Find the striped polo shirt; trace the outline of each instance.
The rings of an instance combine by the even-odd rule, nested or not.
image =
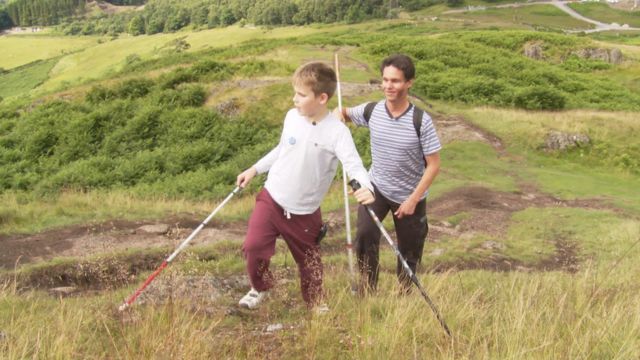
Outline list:
[[[371,180],[382,194],[389,200],[400,204],[411,195],[419,183],[424,173],[424,156],[436,153],[442,148],[430,116],[425,111],[422,120],[419,140],[413,122],[413,114],[415,107],[412,103],[399,118],[394,118],[388,110],[384,100],[377,102],[368,123],[363,116],[366,103],[347,110],[347,114],[355,125],[369,127],[372,162],[370,173]],[[420,197],[424,199],[427,195],[428,191]]]

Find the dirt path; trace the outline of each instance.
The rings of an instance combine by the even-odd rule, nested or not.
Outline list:
[[[185,218],[178,218],[174,217],[153,222],[147,221],[131,221],[117,220],[91,225],[72,226],[31,235],[9,236],[4,235],[0,236],[0,245],[3,249],[0,255],[0,268],[13,268],[17,263],[22,264],[33,263],[51,259],[55,257],[83,257],[98,254],[105,254],[139,248],[174,247],[187,237],[192,230],[198,225],[200,220]],[[246,230],[246,223],[220,223],[215,221],[210,222],[208,227],[202,230],[193,241],[193,245],[211,244],[221,240],[236,240],[241,241]]]

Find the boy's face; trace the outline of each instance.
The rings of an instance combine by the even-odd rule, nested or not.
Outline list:
[[[413,80],[406,81],[403,71],[391,65],[384,68],[382,76],[383,77],[382,86],[385,97],[388,101],[393,101],[400,100],[407,97],[409,90],[413,84]]]
[[[316,96],[310,87],[300,83],[296,83],[294,86],[294,95],[293,99],[294,105],[298,111],[302,116],[313,117],[320,113],[325,108],[328,101],[328,96],[324,93]]]

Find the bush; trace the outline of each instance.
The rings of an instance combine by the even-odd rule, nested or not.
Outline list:
[[[561,92],[552,88],[541,86],[536,86],[534,87],[526,88],[515,96],[514,103],[516,107],[528,110],[561,110],[565,108],[566,98]]]
[[[198,79],[197,75],[189,69],[181,68],[161,76],[159,81],[161,89],[173,89],[179,84],[197,81]]]
[[[197,107],[203,105],[207,97],[205,89],[199,85],[187,85],[178,90],[170,89],[165,90],[160,93],[157,99],[158,104],[162,106],[177,107]]]
[[[115,91],[106,88],[100,85],[92,87],[90,91],[85,95],[85,100],[92,104],[99,104],[103,102],[109,101],[117,98]]]
[[[130,79],[121,83],[115,87],[114,92],[118,98],[128,99],[132,99],[146,96],[151,90],[154,85],[154,81],[147,79]]]

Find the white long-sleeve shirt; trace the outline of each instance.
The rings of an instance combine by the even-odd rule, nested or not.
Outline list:
[[[254,165],[258,173],[269,172],[265,186],[273,199],[289,213],[302,215],[312,213],[319,208],[323,198],[328,190],[335,175],[339,160],[351,179],[355,179],[363,186],[373,191],[373,187],[356,148],[349,129],[330,112],[325,118],[313,125],[295,109],[291,109],[286,115],[280,140],[278,145]]]

